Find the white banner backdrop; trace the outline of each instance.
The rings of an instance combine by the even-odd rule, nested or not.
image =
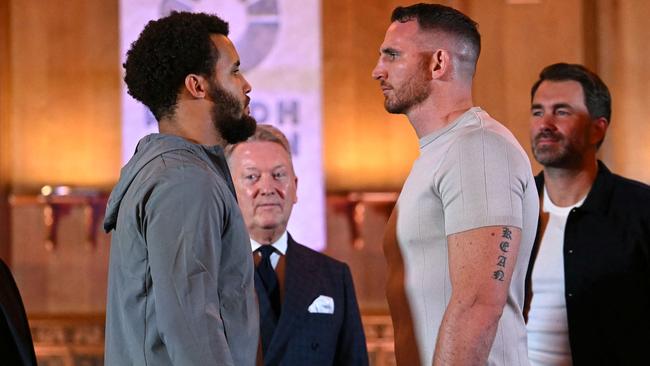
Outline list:
[[[234,42],[240,56],[244,75],[252,86],[251,99],[251,111],[259,123],[269,123],[279,128],[286,134],[292,145],[294,166],[299,179],[298,190],[298,202],[294,208],[288,229],[296,240],[317,250],[324,250],[326,243],[325,234],[324,189],[321,149],[321,68],[320,0],[120,0],[121,65],[131,43],[136,39],[148,21],[165,16],[173,10],[211,13],[216,14],[230,24],[230,38]],[[157,122],[146,107],[129,96],[122,83],[122,159],[125,163],[132,155],[138,140],[147,134],[157,132]]]

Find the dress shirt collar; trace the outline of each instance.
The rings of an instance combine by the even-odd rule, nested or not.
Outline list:
[[[288,235],[286,229],[283,234],[279,237],[277,241],[271,244],[274,247],[275,251],[281,255],[285,255],[287,250],[288,240]],[[252,252],[255,252],[262,244],[258,243],[258,242],[251,238],[250,240],[251,242],[251,246]]]

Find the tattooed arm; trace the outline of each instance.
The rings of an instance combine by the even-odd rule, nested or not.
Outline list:
[[[496,333],[498,323],[507,299],[508,291],[519,248],[521,229],[512,227],[492,226],[466,231],[448,236],[448,247],[449,267],[452,289],[451,299],[447,307],[440,327],[433,361],[433,365],[485,365]]]

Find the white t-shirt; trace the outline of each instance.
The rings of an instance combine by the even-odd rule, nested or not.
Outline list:
[[[564,257],[563,252],[565,227],[568,215],[573,208],[581,206],[585,198],[573,205],[566,207],[556,206],[550,199],[544,186],[542,209],[542,226],[544,230],[532,274],[532,285],[533,295],[529,312],[527,325],[528,337],[528,351],[531,365],[566,366],[572,365],[565,297]]]
[[[449,277],[447,239],[449,235],[476,228],[499,225],[522,228],[520,248],[505,306],[488,360],[488,365],[527,366],[526,329],[522,313],[526,271],[536,231],[539,212],[539,199],[528,157],[512,134],[480,108],[470,109],[448,126],[420,139],[420,156],[415,162],[387,225],[384,248],[388,264],[387,295],[394,324],[396,353],[399,365],[431,365],[442,318],[451,295],[451,282]]]

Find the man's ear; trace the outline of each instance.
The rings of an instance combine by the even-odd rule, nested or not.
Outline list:
[[[298,178],[296,177],[294,177],[295,180],[294,181],[296,188],[296,192],[293,204],[297,203],[298,199],[297,190],[298,192]]]
[[[443,49],[436,49],[431,56],[429,69],[431,74],[432,79],[444,79],[446,75],[448,75],[451,70],[451,55],[447,50]]]
[[[193,74],[188,74],[185,78],[185,83],[184,81],[185,88],[188,92],[191,95],[195,98],[200,99],[205,98],[207,91],[207,80],[203,77],[199,75]]]
[[[605,117],[601,117],[592,121],[592,132],[590,137],[592,141],[589,141],[595,145],[604,140],[609,124],[609,122]]]

